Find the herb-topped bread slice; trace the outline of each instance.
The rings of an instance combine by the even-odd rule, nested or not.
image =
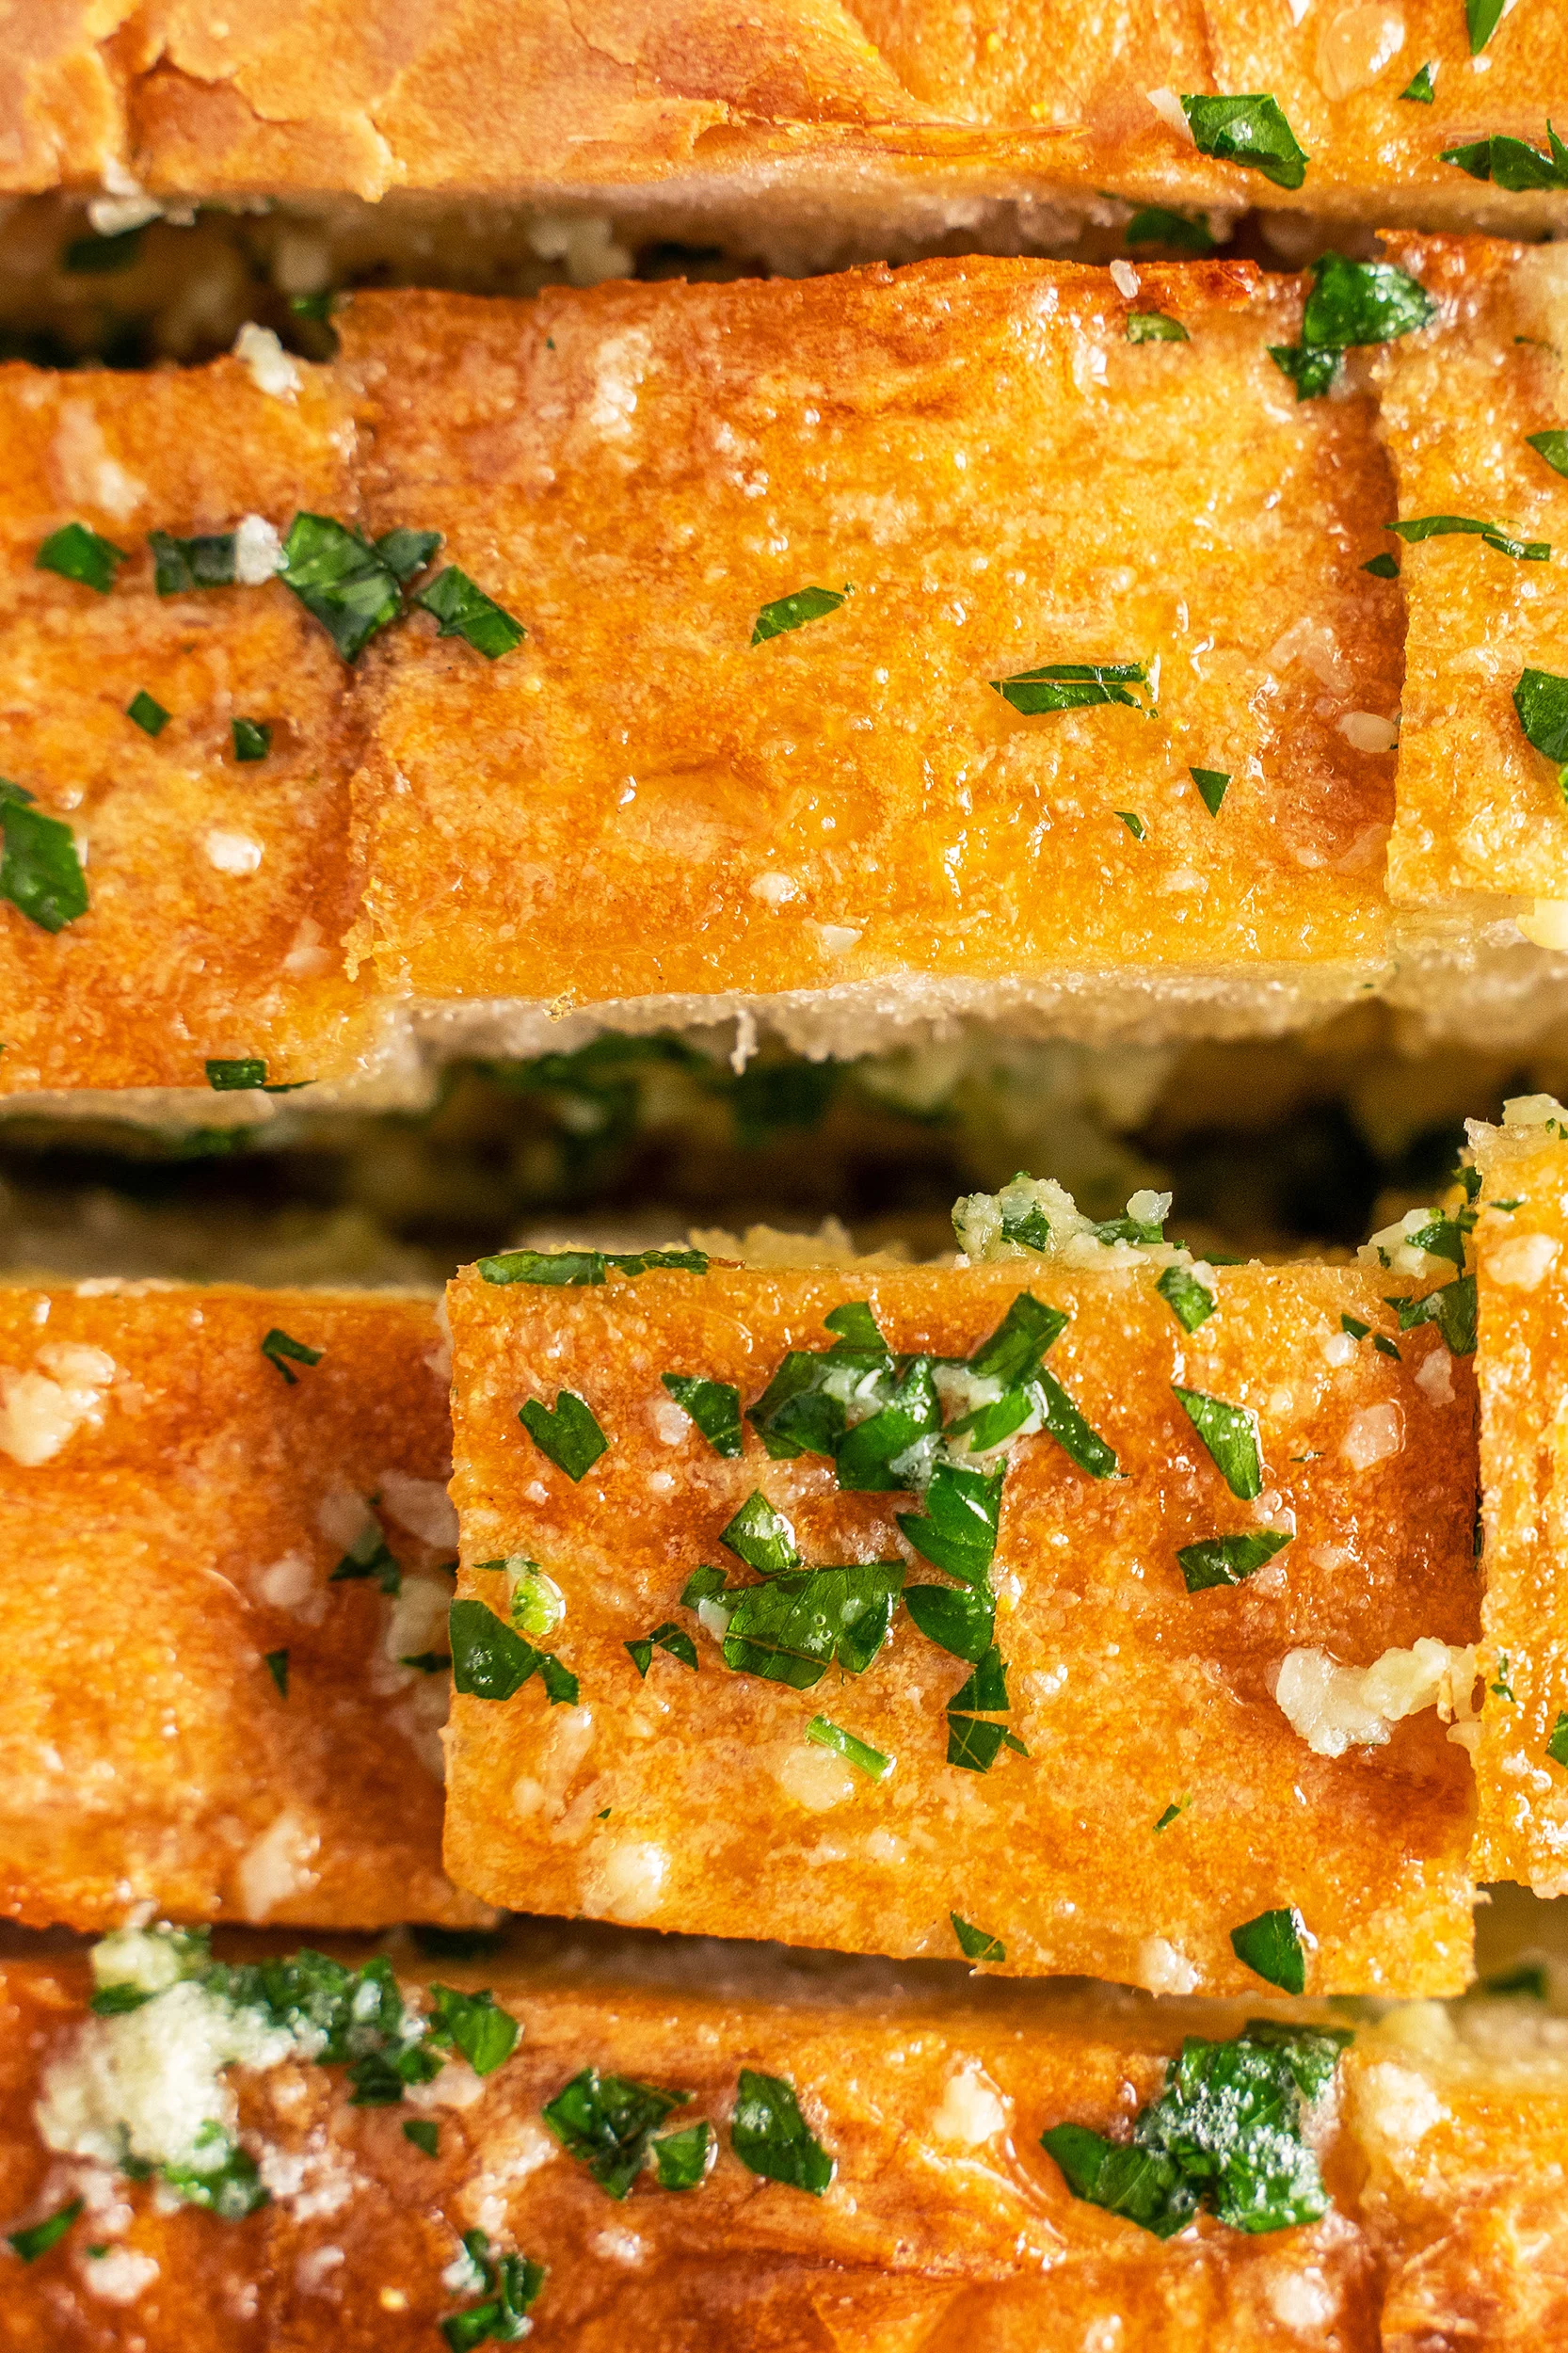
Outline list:
[[[516,2342],[591,2353],[626,2342],[898,2353],[974,2337],[1035,2350],[1112,2342],[1131,2312],[1176,2353],[1273,2353],[1285,2344],[1464,2343],[1484,2348],[1549,2343],[1567,2249],[1555,2162],[1568,2121],[1560,2021],[1528,1993],[1350,2018],[1320,2004],[1151,2002],[1120,1990],[966,1984],[958,1970],[797,1961],[758,1949],[579,1933],[568,1950],[535,1933],[486,1950],[294,1952],[276,1939],[205,1941],[182,1930],[117,1933],[86,1957],[8,1958],[0,1977],[9,2025],[0,2068],[0,2267],[12,2342],[76,2353],[136,2341],[148,2353],[268,2353],[344,2343],[419,2353]]]
[[[1162,1991],[1440,1992],[1464,1983],[1470,1961],[1470,1759],[1447,1728],[1470,1714],[1478,1614],[1471,1336],[1425,1302],[1448,1302],[1440,1233],[1397,1266],[1207,1266],[1159,1241],[1159,1197],[1096,1229],[1056,1187],[1026,1181],[959,1206],[972,1265],[894,1271],[745,1269],[686,1254],[509,1253],[467,1270],[450,1289],[463,1571],[451,1622],[455,1681],[445,1854],[456,1881],[501,1905],[901,1955],[966,1953],[1014,1972],[1090,1972]]]
[[[0,1585],[0,1639],[8,1694],[0,1718],[0,1916],[92,1929],[150,1914],[367,1929],[410,1918],[459,1922],[486,1916],[441,1875],[441,1730],[447,1705],[446,1615],[456,1531],[444,1490],[450,1445],[444,1346],[430,1303],[408,1296],[102,1282],[0,1289],[0,1528],[10,1572]]]

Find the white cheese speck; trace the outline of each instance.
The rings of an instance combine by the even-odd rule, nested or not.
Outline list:
[[[248,370],[258,390],[270,396],[294,400],[301,381],[298,364],[284,350],[276,332],[254,322],[247,322],[240,328],[232,348],[233,355]]]
[[[948,2080],[941,2104],[931,2119],[932,2133],[938,2138],[975,2147],[994,2138],[1008,2128],[1010,2105],[985,2079],[978,2065],[970,2061]]]
[[[251,874],[259,869],[264,856],[262,845],[247,835],[222,828],[212,828],[205,837],[203,846],[210,864],[218,872],[237,876]]]
[[[85,2257],[78,2269],[90,2294],[103,2300],[121,2306],[133,2304],[159,2275],[160,2266],[154,2258],[131,2249],[116,2247],[98,2257]]]
[[[1511,1236],[1489,1250],[1484,1262],[1487,1277],[1505,1288],[1526,1290],[1536,1289],[1560,1256],[1560,1245],[1550,1237],[1540,1232]]]
[[[241,1855],[234,1873],[244,1918],[255,1924],[263,1923],[285,1902],[315,1883],[320,1875],[310,1866],[320,1847],[320,1837],[294,1809],[285,1809]]]
[[[586,1872],[585,1898],[590,1911],[602,1911],[615,1918],[630,1922],[645,1918],[658,1907],[669,1872],[669,1859],[664,1849],[651,1842],[602,1843],[593,1850]]]
[[[1362,1472],[1400,1454],[1404,1443],[1402,1416],[1397,1403],[1390,1401],[1363,1409],[1352,1417],[1340,1446],[1340,1454],[1352,1469]]]
[[[455,1549],[458,1541],[458,1517],[443,1482],[393,1470],[383,1472],[377,1483],[384,1506],[398,1523],[434,1549]]]
[[[242,517],[234,531],[234,569],[236,584],[248,586],[261,585],[284,567],[280,534],[274,526],[260,515],[252,513]]]
[[[1410,1649],[1391,1648],[1365,1670],[1341,1664],[1321,1648],[1296,1648],[1286,1654],[1275,1678],[1274,1698],[1294,1730],[1316,1754],[1337,1758],[1352,1746],[1373,1747],[1386,1743],[1391,1723],[1433,1705],[1444,1721],[1470,1715],[1470,1695],[1477,1671],[1474,1646],[1449,1646],[1433,1638],[1420,1638]]]

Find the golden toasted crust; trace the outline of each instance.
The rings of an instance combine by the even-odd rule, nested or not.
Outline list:
[[[301,364],[290,397],[264,394],[234,360],[194,373],[45,375],[18,365],[0,369],[0,431],[8,455],[0,498],[0,772],[72,827],[85,860],[89,910],[53,936],[0,901],[0,994],[7,1007],[0,1090],[203,1086],[206,1059],[263,1058],[272,1082],[341,1079],[375,1061],[380,1020],[365,988],[344,976],[341,942],[358,901],[348,856],[347,774],[354,757],[342,664],[323,632],[278,583],[157,598],[146,534],[226,531],[250,513],[284,529],[296,507],[351,513],[350,418],[332,375]],[[109,595],[34,566],[43,541],[72,520],[88,526],[129,554]],[[270,724],[273,748],[264,760],[236,763],[230,727],[236,715]],[[172,715],[154,739],[125,716],[136,693],[147,692]]]
[[[1378,1282],[1352,1269],[1220,1270],[1219,1310],[1188,1337],[1144,1270],[1069,1275],[1039,1263],[964,1272],[647,1273],[584,1289],[493,1285],[469,1271],[454,1286],[456,1498],[463,1529],[462,1594],[506,1609],[508,1580],[481,1565],[520,1554],[543,1564],[568,1604],[555,1646],[581,1684],[580,1705],[548,1706],[536,1679],[505,1703],[458,1694],[448,1737],[447,1866],[460,1883],[504,1905],[901,1955],[952,1953],[952,1911],[1004,1942],[1010,1971],[1086,1971],[1166,1991],[1257,1989],[1229,1933],[1267,1910],[1297,1904],[1312,1935],[1311,1991],[1453,1991],[1468,1974],[1470,1766],[1428,1712],[1396,1726],[1388,1745],[1333,1759],[1311,1751],[1270,1694],[1285,1653],[1320,1646],[1361,1666],[1431,1634],[1459,1644],[1474,1639],[1472,1386],[1461,1362],[1446,1385],[1415,1377],[1440,1342],[1412,1336],[1400,1362],[1344,1345],[1340,1315],[1386,1325]],[[1073,1316],[1048,1366],[1119,1458],[1121,1476],[1095,1481],[1046,1434],[1020,1441],[1004,1487],[994,1580],[1016,1731],[1029,1748],[983,1775],[946,1764],[943,1710],[969,1673],[901,1617],[871,1670],[801,1689],[730,1672],[680,1593],[745,1498],[759,1489],[791,1520],[807,1563],[889,1560],[929,1577],[897,1527],[913,1497],[843,1492],[819,1457],[773,1462],[748,1431],[744,1460],[720,1459],[662,1388],[663,1372],[701,1374],[758,1398],[790,1347],[821,1349],[829,1309],[867,1294],[892,1348],[961,1358],[996,1326],[1025,1286]],[[1237,1502],[1172,1392],[1173,1383],[1259,1412],[1266,1501]],[[1272,1524],[1296,1530],[1281,1560],[1236,1589],[1186,1592],[1177,1547]],[[577,1485],[518,1426],[525,1399],[584,1398],[611,1443]],[[818,1711],[897,1763],[878,1785],[804,1740]],[[673,1618],[698,1641],[698,1673],[660,1652],[641,1682],[623,1646]],[[1183,1798],[1192,1804],[1161,1833],[1156,1819]]]
[[[1102,192],[1236,209],[1250,203],[1446,226],[1508,223],[1530,233],[1561,216],[1562,198],[1485,188],[1440,158],[1446,146],[1496,130],[1540,141],[1544,101],[1568,76],[1568,32],[1552,8],[1516,10],[1487,43],[1484,81],[1472,75],[1463,12],[1446,0],[1295,13],[1266,0],[1137,0],[1088,21],[1066,0],[1021,10],[1002,0],[954,9],[943,0],[754,0],[742,21],[719,0],[600,0],[588,17],[569,0],[524,0],[507,9],[388,0],[368,18],[331,0],[268,0],[217,22],[199,0],[148,0],[137,9],[22,9],[25,30],[0,106],[6,186],[89,183],[111,153],[160,194],[491,192],[539,200],[608,191],[732,223],[792,205],[905,222],[947,203],[998,196],[1104,212]],[[1199,154],[1181,128],[1176,92],[1272,92],[1311,158],[1299,191]],[[1424,62],[1436,75],[1436,104],[1401,103],[1400,94]]]
[[[1194,2353],[1282,2353],[1306,2339],[1345,2353],[1461,2343],[1485,2353],[1545,2343],[1566,2315],[1562,2201],[1546,2187],[1568,2117],[1561,2058],[1518,2004],[1406,2014],[1359,2028],[1312,2127],[1332,2207],[1320,2222],[1251,2237],[1205,2217],[1169,2242],[1073,2199],[1037,2136],[1066,2121],[1122,2137],[1185,2035],[1233,2036],[1248,2013],[1240,2006],[1143,2002],[1069,1989],[901,1988],[841,1964],[808,1977],[705,1945],[697,1971],[676,1945],[660,1956],[586,1952],[442,1968],[448,1983],[489,1986],[524,2026],[514,2054],[482,2086],[454,2063],[415,2104],[440,2132],[434,2162],[403,2137],[409,2110],[350,2106],[342,2069],[290,2063],[265,2075],[236,2074],[242,2132],[278,2186],[273,2204],[241,2223],[160,2203],[147,2189],[47,2153],[29,2113],[48,2072],[78,2048],[88,1977],[80,1961],[10,1961],[0,1977],[0,2221],[25,2228],[87,2188],[92,2211],[30,2266],[7,2262],[0,2340],[9,2353],[94,2353],[136,2340],[151,2353],[312,2353],[328,2345],[367,2353],[428,2346],[438,2319],[477,2299],[441,2280],[468,2229],[549,2266],[533,2315],[540,2353],[604,2353],[634,2337],[692,2353],[719,2342],[740,2353],[935,2353],[965,2328],[1013,2353],[1075,2353],[1116,2324],[1121,2343]],[[618,2205],[548,2135],[539,2107],[586,2066],[693,2095],[680,2121],[710,2120],[719,2153],[702,2186],[677,2197],[645,2174]],[[751,2176],[731,2151],[728,2125],[742,2067],[785,2077],[838,2170],[822,2199]],[[93,2246],[159,2266],[122,2305],[93,2290]]]
[[[1496,916],[1512,898],[1568,898],[1568,818],[1554,765],[1528,744],[1511,697],[1525,666],[1560,670],[1568,607],[1568,485],[1526,439],[1568,424],[1568,395],[1557,348],[1568,325],[1568,256],[1553,247],[1537,249],[1477,241],[1394,238],[1390,252],[1437,297],[1442,313],[1432,326],[1383,346],[1376,360],[1381,427],[1394,461],[1400,519],[1450,516],[1499,523],[1512,537],[1551,547],[1551,562],[1515,561],[1469,536],[1444,536],[1403,548],[1390,536],[1383,544],[1399,558],[1408,616],[1396,826],[1389,846],[1389,893],[1396,907]]]
[[[146,1908],[184,1919],[274,1919],[344,1928],[485,1916],[441,1877],[440,1747],[447,1679],[398,1667],[398,1656],[444,1650],[447,1423],[444,1361],[431,1306],[417,1299],[152,1286],[0,1289],[0,1513],[5,1557],[18,1565],[0,1592],[7,1704],[0,1715],[0,1913],[36,1925],[108,1926]],[[368,1578],[328,1584],[376,1495],[405,1580],[394,1607]],[[274,1328],[324,1353],[290,1385],[260,1347]],[[286,1652],[286,1696],[265,1661]]]
[[[1560,1567],[1568,1539],[1568,1470],[1560,1404],[1568,1351],[1568,1149],[1560,1126],[1474,1130],[1484,1182],[1476,1241],[1486,1587],[1482,1668],[1490,1688],[1478,1753],[1477,1876],[1525,1881],[1544,1896],[1568,1894],[1568,1769],[1550,1758],[1546,1747],[1568,1704],[1568,1597]]]
[[[854,1017],[1033,1005],[1068,1023],[1264,1021],[1352,991],[1384,970],[1381,839],[1391,815],[1391,754],[1355,748],[1339,723],[1398,707],[1398,592],[1361,569],[1368,518],[1389,495],[1364,400],[1298,403],[1266,348],[1298,335],[1300,288],[1237,264],[1144,269],[1131,297],[1100,270],[971,260],[808,281],[552,291],[524,307],[424,294],[361,297],[345,319],[345,359],[373,449],[360,476],[373,528],[417,521],[529,628],[527,643],[493,666],[416,626],[366,657],[373,748],[356,789],[371,939],[383,984],[418,997],[567,1009],[645,1000],[685,1015],[753,1001],[788,1025],[813,992]],[[1120,707],[1018,717],[989,683],[1040,664],[1158,660],[1159,718]],[[854,589],[828,616],[754,646],[760,609],[801,588]],[[1128,315],[1138,308],[1180,318],[1191,342],[1128,344]],[[1194,764],[1233,778],[1216,819],[1188,773]]]

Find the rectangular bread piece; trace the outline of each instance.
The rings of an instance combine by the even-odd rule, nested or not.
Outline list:
[[[284,362],[291,385],[264,392],[240,362],[225,359],[199,371],[51,373],[0,366],[0,438],[8,453],[0,502],[0,776],[32,799],[30,809],[0,789],[6,865],[0,875],[0,995],[7,1008],[0,1093],[207,1087],[205,1064],[260,1062],[268,1083],[344,1080],[380,1059],[382,1016],[344,969],[342,942],[358,904],[349,861],[348,781],[353,757],[342,661],[296,600],[277,583],[159,596],[147,535],[226,534],[249,516],[248,560],[263,582],[295,508],[351,511],[352,418],[331,372]],[[25,913],[14,897],[26,873],[57,872],[59,849],[79,863],[88,904]],[[98,585],[39,565],[58,534],[73,528],[108,543]],[[265,757],[236,759],[236,719],[271,731]]]
[[[414,1297],[100,1283],[0,1289],[0,1525],[9,1572],[0,1589],[6,1705],[0,1715],[0,1915],[92,1929],[148,1913],[359,1929],[404,1920],[471,1921],[487,1913],[446,1882],[440,1863],[444,1664],[427,1673],[398,1660],[441,1655],[456,1531],[444,1488],[450,1445],[444,1347],[430,1303]]]
[[[1445,227],[1500,222],[1529,235],[1563,219],[1564,196],[1548,172],[1472,176],[1443,152],[1497,132],[1545,147],[1544,111],[1568,80],[1568,32],[1549,4],[1495,16],[1445,0],[1300,12],[1265,0],[1143,0],[1094,17],[1062,0],[1023,9],[994,0],[753,0],[743,21],[718,0],[618,0],[599,9],[591,40],[571,0],[515,0],[504,11],[466,5],[369,21],[333,0],[266,0],[220,21],[196,0],[123,0],[109,12],[69,5],[28,10],[11,37],[0,99],[0,184],[10,190],[141,184],[168,200],[272,195],[613,201],[667,234],[792,237],[796,249],[866,250],[1000,209],[1038,240],[1111,213],[1104,192],[1235,214],[1247,205]],[[1230,162],[1201,118],[1189,135],[1180,96],[1267,93],[1283,120],[1261,124],[1268,168]],[[1473,78],[1467,23],[1482,44],[1486,80]]]
[[[952,1953],[960,1919],[994,1941],[1014,1972],[1091,1972],[1163,1992],[1256,1990],[1259,1920],[1281,1926],[1311,1992],[1441,1993],[1465,1983],[1470,1947],[1470,1766],[1432,1706],[1468,1707],[1477,1613],[1472,1375],[1428,1321],[1402,1335],[1384,1295],[1411,1294],[1410,1280],[1344,1266],[1188,1268],[1177,1254],[1086,1239],[1052,1259],[1003,1242],[1010,1263],[911,1272],[686,1270],[517,1254],[466,1271],[454,1285],[456,1497],[463,1529],[445,1850],[455,1879],[497,1904],[899,1955]],[[844,1354],[871,1316],[890,1352]],[[972,1441],[951,1425],[992,1402]]]
[[[1549,1096],[1511,1101],[1504,1128],[1470,1127],[1475,1160],[1483,1177],[1476,1235],[1486,1589],[1480,1663],[1488,1687],[1478,1752],[1477,1877],[1522,1881],[1544,1896],[1568,1895],[1568,1475],[1560,1405],[1568,1342],[1568,1113]]]
[[[1528,1038],[1560,1021],[1568,1008],[1568,812],[1557,774],[1568,758],[1568,375],[1559,355],[1568,338],[1568,259],[1559,248],[1400,236],[1385,241],[1392,258],[1420,280],[1440,308],[1431,326],[1384,345],[1374,359],[1380,426],[1394,464],[1401,524],[1471,525],[1381,545],[1399,561],[1407,612],[1396,823],[1389,845],[1388,887],[1401,964],[1394,999],[1482,1043]]]
[[[1387,937],[1380,872],[1400,672],[1398,588],[1365,573],[1363,543],[1392,494],[1365,397],[1300,401],[1269,349],[1300,343],[1303,286],[1236,263],[1144,267],[1127,292],[1103,269],[980,259],[808,280],[552,290],[525,305],[412,293],[358,297],[343,320],[344,364],[358,388],[366,527],[440,529],[443,552],[527,628],[527,641],[493,664],[415,625],[384,635],[364,660],[369,754],[355,793],[367,889],[364,938],[383,982],[434,1015],[437,1037],[537,1052],[566,1012],[637,1026],[755,1011],[802,1046],[856,1050],[907,1024],[970,1012],[1093,1036],[1284,1028],[1384,978]],[[1001,683],[1061,665],[1132,665],[1112,677],[1029,689]]]
[[[1272,2004],[1260,2035],[1243,2004],[1139,2001],[1107,1990],[966,1985],[954,1971],[889,1972],[841,1961],[805,1971],[784,1955],[615,1937],[439,1965],[393,1951],[403,2020],[388,2019],[387,1979],[359,1979],[380,2013],[349,2054],[321,2041],[355,1991],[311,1960],[290,1976],[274,1940],[270,1980],[229,1977],[223,2000],[204,1956],[149,1934],[117,1937],[91,1958],[9,1959],[1,1972],[0,2344],[10,2353],[430,2353],[498,2341],[485,2312],[504,2295],[543,2353],[605,2353],[629,2342],[769,2353],[933,2353],[970,2333],[1007,2353],[1079,2353],[1127,2329],[1178,2353],[1284,2353],[1305,2341],[1352,2353],[1460,2343],[1484,2353],[1549,2344],[1568,2314],[1568,2235],[1555,2162],[1568,2121],[1560,2025],[1529,1999],[1398,2009],[1351,2028],[1317,2005]],[[1182,2122],[1224,2166],[1194,2216],[1192,2176],[1153,2154],[1145,2217],[1181,2226],[1166,2236],[1069,2189],[1064,2167],[1128,2141]],[[1274,2116],[1226,2112],[1223,2092],[1242,2072]],[[163,1978],[167,1988],[119,2014],[87,2016],[87,1995],[131,2000]],[[313,2036],[296,2007],[306,1981],[315,1996]],[[152,2178],[126,2177],[127,2152]]]

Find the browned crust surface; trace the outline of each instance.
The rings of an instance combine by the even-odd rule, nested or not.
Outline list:
[[[446,1551],[396,1519],[393,1497],[439,1536],[449,1446],[444,1360],[431,1306],[420,1300],[312,1292],[88,1286],[0,1290],[0,1521],[9,1570],[0,1593],[6,1705],[0,1711],[0,1913],[32,1924],[101,1929],[145,1911],[189,1919],[275,1919],[344,1929],[486,1916],[440,1875],[440,1730],[447,1680],[398,1668],[396,1655],[443,1648]],[[352,1540],[356,1497],[385,1496],[382,1526],[406,1575],[400,1616],[373,1581],[327,1582]],[[324,1354],[289,1387],[260,1347],[274,1327]],[[288,1692],[281,1697],[264,1661],[286,1650]],[[52,1433],[56,1449],[40,1456],[22,1431]]]
[[[1358,1666],[1429,1634],[1461,1644],[1475,1638],[1473,1392],[1467,1365],[1453,1361],[1448,1385],[1416,1381],[1436,1335],[1411,1335],[1399,1364],[1364,1347],[1341,1369],[1322,1353],[1344,1312],[1382,1327],[1384,1278],[1347,1269],[1219,1270],[1220,1312],[1185,1337],[1148,1272],[1063,1276],[1054,1269],[773,1274],[713,1267],[706,1276],[654,1273],[585,1290],[489,1286],[470,1271],[451,1289],[463,1592],[505,1609],[505,1580],[474,1565],[520,1553],[542,1563],[568,1599],[555,1646],[581,1681],[580,1705],[548,1707],[536,1679],[504,1704],[458,1695],[450,1734],[446,1862],[459,1882],[504,1905],[898,1954],[952,1954],[951,1911],[1004,1940],[1011,1971],[1082,1971],[1171,1989],[1256,1990],[1228,1930],[1266,1910],[1297,1903],[1314,1938],[1309,1991],[1452,1992],[1468,1973],[1470,1765],[1429,1712],[1394,1726],[1389,1744],[1332,1759],[1312,1753],[1270,1694],[1286,1650],[1320,1646]],[[825,1461],[770,1461],[753,1433],[741,1461],[718,1458],[663,1391],[664,1370],[704,1374],[757,1398],[789,1346],[822,1347],[828,1309],[867,1295],[894,1348],[966,1356],[998,1322],[1027,1282],[1074,1319],[1047,1361],[1128,1476],[1093,1482],[1048,1435],[1021,1442],[1007,1478],[995,1570],[1016,1730],[1030,1749],[980,1775],[946,1766],[943,1708],[968,1673],[901,1619],[870,1672],[800,1690],[732,1673],[678,1596],[746,1496],[759,1488],[792,1519],[806,1561],[916,1560],[895,1525],[910,1497],[840,1492]],[[1258,1410],[1272,1516],[1297,1534],[1269,1573],[1233,1590],[1187,1593],[1174,1556],[1179,1545],[1263,1524],[1229,1494],[1171,1392],[1176,1382]],[[612,1443],[576,1486],[517,1422],[526,1398],[584,1397]],[[878,1785],[802,1741],[819,1711],[897,1762]],[[696,1636],[698,1673],[662,1655],[640,1683],[623,1645],[673,1616]],[[1398,1426],[1399,1452],[1358,1470],[1342,1450],[1366,1412]],[[1185,1794],[1192,1806],[1160,1835],[1155,1819]]]

